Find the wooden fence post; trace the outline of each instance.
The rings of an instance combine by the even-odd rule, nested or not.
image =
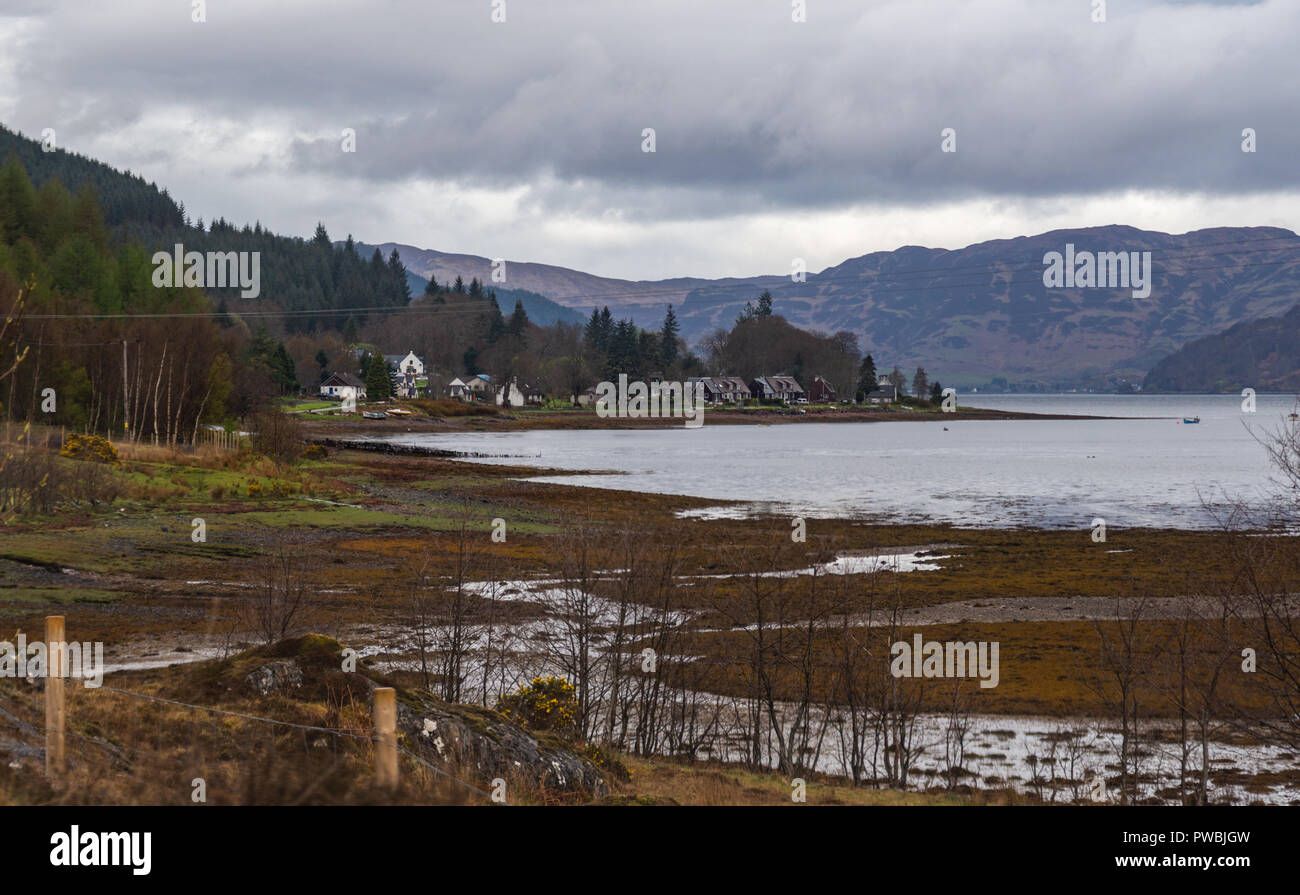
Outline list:
[[[375,765],[376,781],[379,786],[391,788],[398,784],[398,760],[396,730],[396,694],[394,688],[382,687],[373,690],[373,720],[377,741],[375,745]]]
[[[47,777],[53,778],[64,773],[66,765],[65,744],[65,682],[62,677],[63,654],[66,650],[65,639],[65,616],[47,616],[45,620],[45,639],[47,662],[45,682],[45,770]]]

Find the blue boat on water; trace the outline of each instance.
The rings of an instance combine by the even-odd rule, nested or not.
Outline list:
[[[1185,424],[1198,424],[1200,421],[1199,416],[1195,417],[1184,417],[1182,421]]]

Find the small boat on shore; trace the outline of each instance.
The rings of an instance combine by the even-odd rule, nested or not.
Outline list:
[[[1198,424],[1200,421],[1199,416],[1194,417],[1184,417],[1181,421],[1185,424]]]
[[[364,419],[377,420],[387,419],[387,413],[383,412],[370,411],[365,411],[363,414]]]

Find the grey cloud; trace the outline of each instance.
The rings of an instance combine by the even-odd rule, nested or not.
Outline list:
[[[615,5],[584,0],[508,1],[508,23],[494,26],[484,3],[274,4],[212,0],[204,25],[189,22],[189,4],[151,2],[110,9],[34,3],[36,31],[18,47],[16,124],[37,129],[53,116],[89,139],[122,141],[152,108],[184,107],[199,121],[247,121],[283,130],[283,153],[252,155],[243,170],[267,172],[279,166],[329,182],[435,180],[496,189],[529,186],[527,202],[556,210],[618,210],[640,220],[721,215],[763,209],[831,208],[856,203],[920,204],[976,197],[1032,198],[1134,188],[1231,195],[1297,187],[1300,132],[1292,98],[1298,68],[1291,38],[1300,28],[1300,3],[1109,3],[1109,22],[1092,24],[1087,4],[908,2],[872,6],[828,0],[810,3],[807,24],[790,23],[788,3],[742,0]],[[1240,152],[1242,127],[1257,128],[1259,152]],[[958,152],[940,153],[940,130],[957,129]],[[640,152],[642,127],[657,129],[657,153]],[[357,130],[358,152],[340,152],[339,131]],[[143,159],[160,147],[139,147]]]

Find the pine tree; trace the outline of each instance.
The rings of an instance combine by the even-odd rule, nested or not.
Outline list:
[[[595,350],[603,350],[600,344],[601,326],[601,320],[600,313],[598,308],[593,307],[592,314],[588,321],[584,330],[584,340],[589,347]]]
[[[671,304],[669,303],[660,334],[660,348],[661,362],[666,372],[676,361],[678,354],[678,333],[679,329],[676,316]]]
[[[601,350],[606,351],[610,349],[611,342],[614,336],[615,326],[612,316],[608,306],[604,306],[600,317]]]
[[[868,353],[862,360],[859,371],[858,383],[859,401],[878,387],[878,375],[872,355]]]
[[[488,332],[486,337],[488,344],[493,344],[501,338],[507,331],[506,323],[494,297],[488,299],[491,308],[489,322]]]
[[[365,383],[368,400],[381,400],[388,397],[391,389],[391,381],[387,363],[382,355],[368,355],[365,364]]]
[[[282,342],[277,344],[272,360],[272,367],[274,376],[283,393],[297,392],[299,385],[296,376],[295,364]]]
[[[508,330],[510,334],[522,340],[525,339],[529,321],[521,300],[517,300],[514,310],[508,324]],[[493,292],[493,300],[495,303],[495,295]]]
[[[465,288],[463,280],[461,276],[458,274],[454,282],[452,291],[459,294],[463,294],[465,292]]]
[[[767,317],[772,316],[773,298],[769,290],[764,290],[760,295],[756,304],[748,301],[741,313],[737,318],[737,324],[743,323],[754,318]]]
[[[410,285],[406,275],[406,269],[400,258],[399,252],[395,248],[391,251],[388,261],[388,266],[392,279],[396,304],[408,304],[411,298]]]
[[[36,221],[36,196],[26,171],[15,156],[11,156],[0,170],[0,239],[11,245],[23,236],[33,235]]]

